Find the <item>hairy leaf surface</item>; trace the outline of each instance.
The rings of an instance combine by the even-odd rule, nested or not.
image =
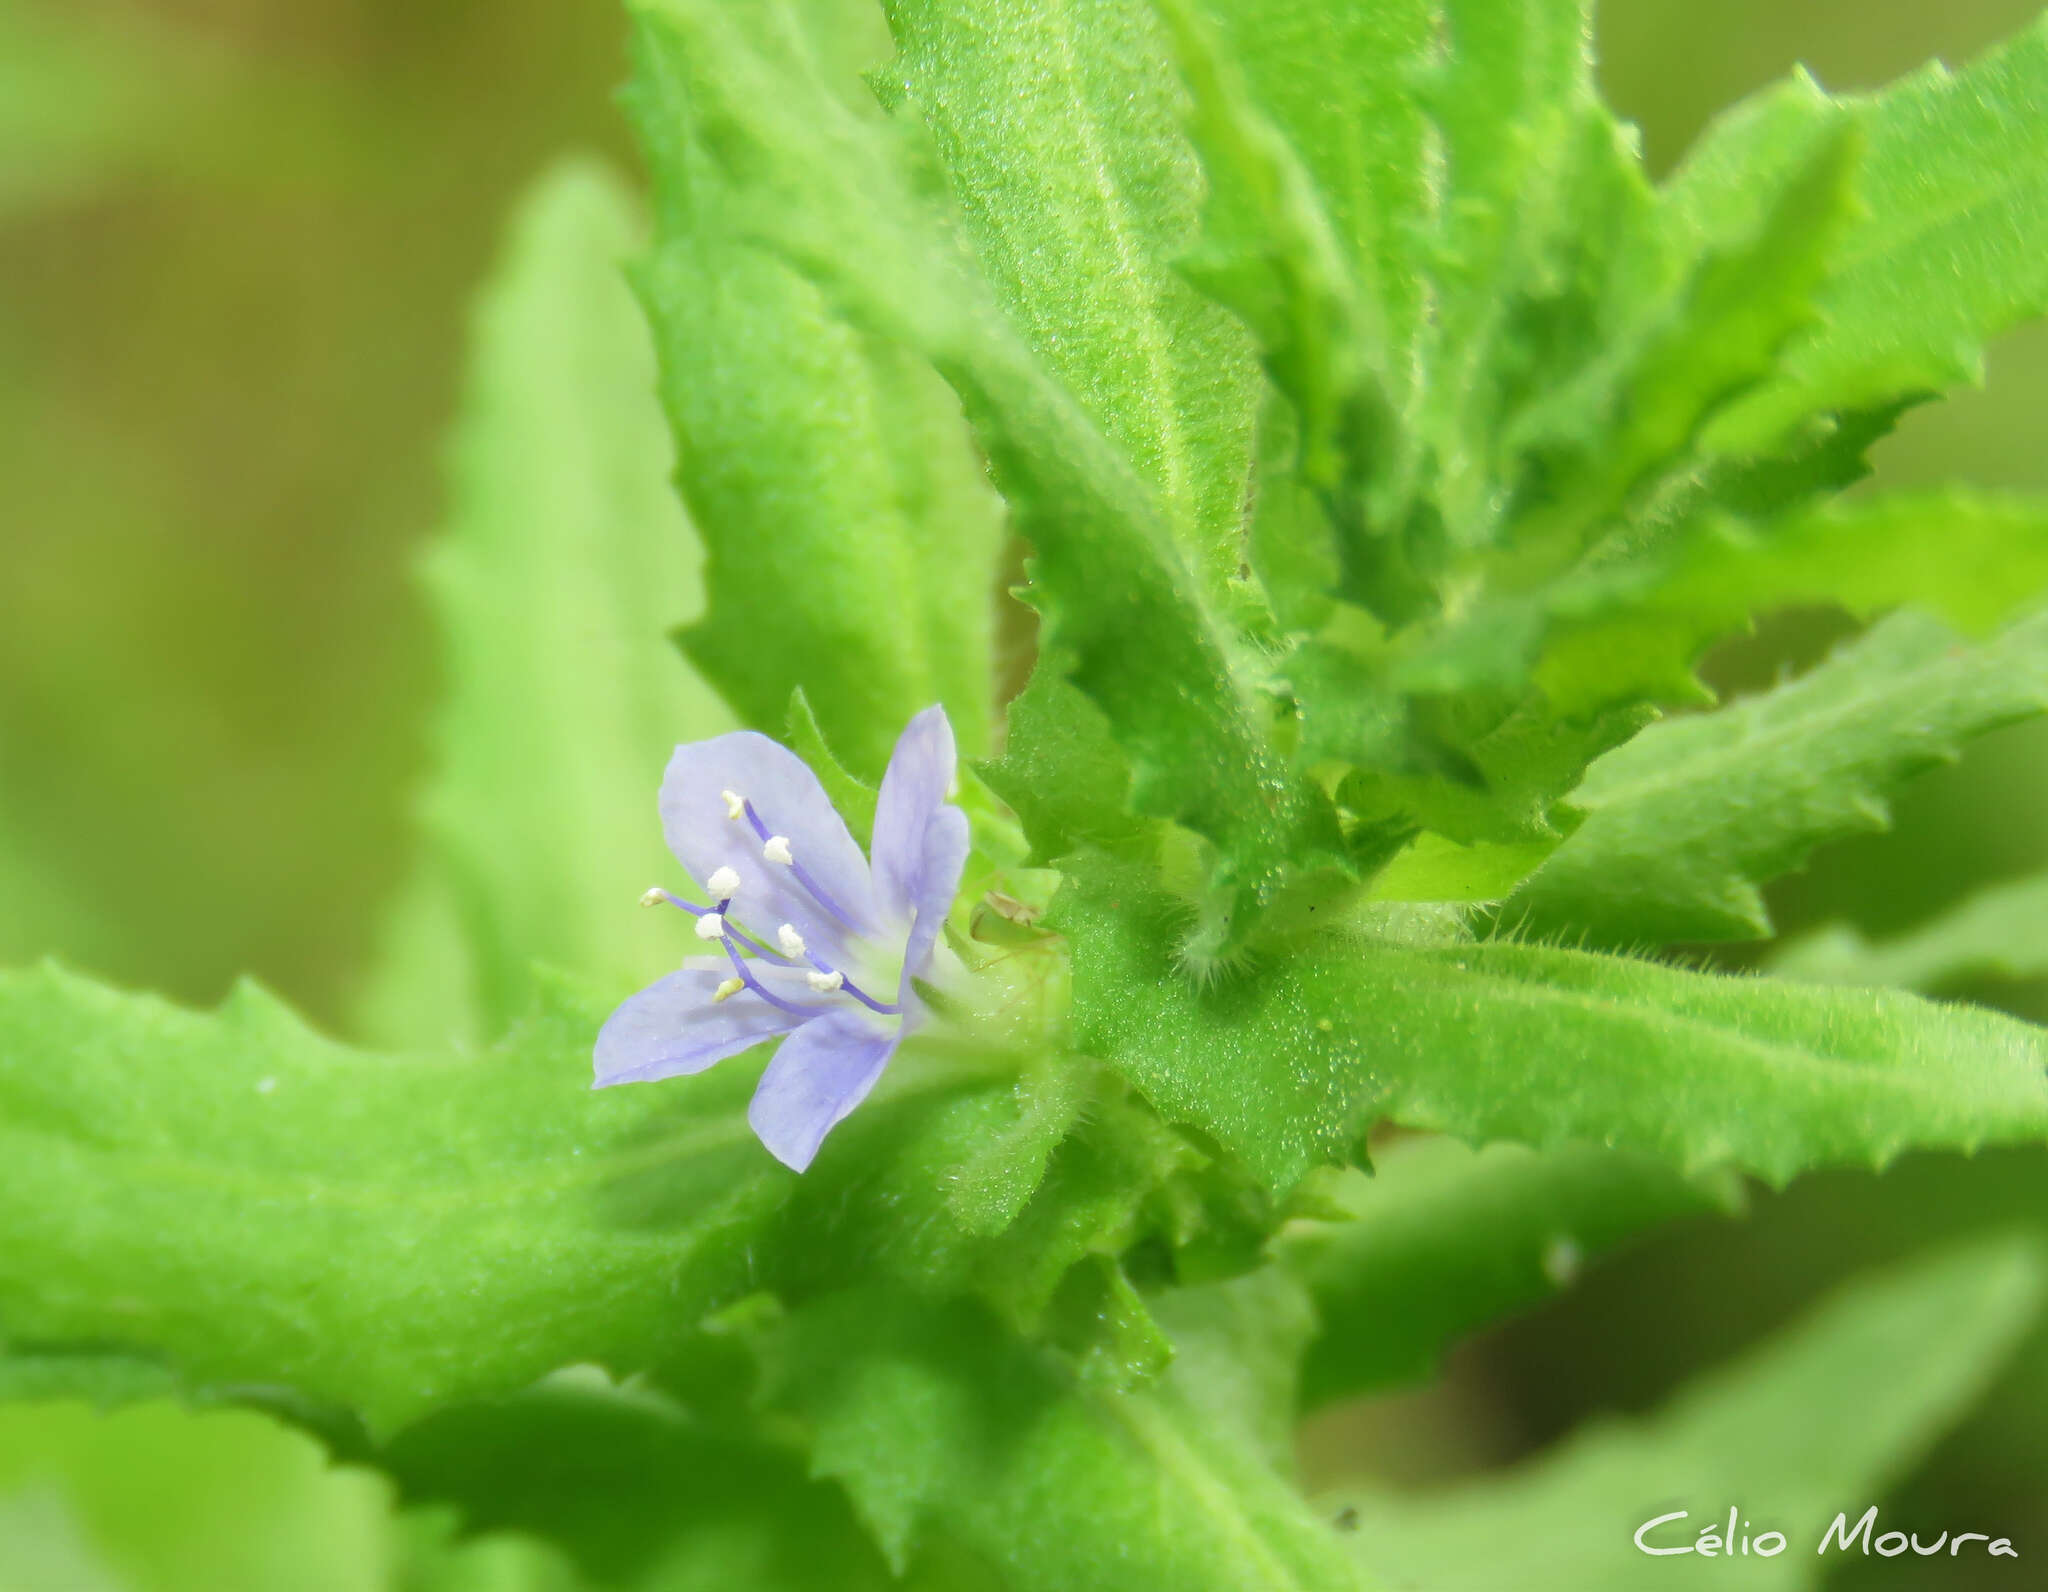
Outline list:
[[[676,437],[679,485],[706,543],[709,610],[682,638],[686,650],[750,724],[780,727],[793,689],[804,689],[826,737],[858,777],[878,779],[903,724],[919,709],[942,700],[968,754],[984,748],[993,702],[991,655],[1001,517],[951,395],[915,354],[847,323],[813,284],[761,246],[741,223],[750,201],[684,110],[677,62],[646,47],[632,100],[657,184],[655,247],[635,276],[661,355],[661,396]],[[813,25],[803,41],[816,57],[804,85],[831,114],[865,130],[858,107],[870,98],[855,74],[887,53],[886,36],[852,3],[807,7]]]
[[[1645,558],[1566,581],[1552,600],[1559,617],[1536,674],[1558,711],[1574,714],[1637,695],[1675,703],[1702,697],[1691,668],[1711,641],[1740,630],[1754,616],[1779,607],[1829,603],[1866,617],[1904,603],[1929,609],[1972,636],[1987,633],[2048,588],[2048,505],[2030,498],[1950,490],[1889,495],[1808,507],[1753,525],[1732,521],[1704,522]]]
[[[1096,426],[1077,397],[1047,370],[974,270],[949,207],[937,202],[912,129],[855,113],[833,91],[805,40],[697,0],[653,0],[639,13],[640,98],[648,124],[689,130],[719,157],[721,170],[746,179],[734,224],[800,266],[853,321],[925,355],[958,391],[1024,537],[1033,545],[1033,599],[1045,620],[1040,645],[1101,708],[1133,764],[1132,801],[1141,812],[1178,818],[1220,846],[1219,874],[1240,908],[1230,933],[1245,934],[1284,864],[1337,848],[1334,824],[1319,791],[1288,778],[1269,740],[1269,713],[1233,671],[1234,643],[1178,549],[1156,493]],[[654,139],[654,156],[669,185],[685,180],[696,143],[671,130]],[[684,221],[665,211],[664,237]]]
[[[1180,127],[1174,75],[1150,0],[1015,5],[1004,0],[887,0],[899,55],[887,70],[933,138],[983,274],[1030,347],[1153,488],[1177,540],[1218,593],[1238,574],[1252,432],[1261,388],[1243,329],[1172,270],[1192,238],[1202,177]]]
[[[453,1508],[469,1532],[516,1530],[540,1537],[569,1557],[592,1586],[650,1591],[731,1588],[755,1592],[811,1592],[824,1587],[877,1592],[898,1584],[834,1486],[806,1476],[800,1455],[742,1431],[714,1428],[650,1387],[621,1388],[579,1369],[503,1399],[457,1407],[409,1427],[377,1456],[410,1505]],[[972,1589],[984,1584],[972,1575],[912,1583]]]
[[[1117,1068],[1170,1119],[1201,1127],[1272,1187],[1291,1187],[1315,1164],[1346,1159],[1376,1119],[1452,1134],[1476,1143],[1505,1138],[1541,1147],[1582,1139],[1655,1156],[1689,1171],[1727,1163],[1778,1183],[1817,1165],[1881,1165],[1903,1149],[2035,1140],[2048,1132],[2048,1034],[2006,1017],[1891,994],[1824,990],[1774,981],[1691,973],[1643,961],[1509,943],[1410,943],[1334,934],[1308,941],[1250,976],[1198,987],[1172,962],[1173,904],[1106,859],[1076,868],[1054,914],[1075,948],[1075,1041]]]
[[[909,1560],[928,1531],[953,1538],[996,1567],[1018,1592],[1118,1592],[1135,1585],[1222,1591],[1366,1588],[1374,1583],[1348,1565],[1335,1535],[1273,1471],[1248,1438],[1242,1389],[1216,1397],[1200,1371],[1175,1366],[1152,1388],[1124,1393],[1079,1383],[969,1311],[923,1309],[900,1297],[868,1291],[825,1300],[792,1320],[770,1396],[812,1428],[814,1468],[845,1483],[861,1515],[898,1563]],[[1198,1353],[1195,1364],[1235,1369]]]
[[[1888,793],[1912,774],[1954,757],[1967,737],[2048,708],[2048,617],[2032,616],[1977,648],[1964,645],[1946,626],[1910,610],[1894,615],[1798,680],[1712,714],[1678,718],[1653,727],[1596,763],[1571,799],[1589,812],[1585,822],[1506,903],[1504,917],[1538,932],[1618,945],[1763,938],[1771,929],[1758,886],[1795,867],[1822,841],[1886,826]]]
[[[2048,308],[2048,22],[2042,22],[1953,75],[1937,61],[1878,95],[1847,100],[1868,141],[1857,187],[1865,216],[1843,240],[1821,302],[1824,317],[1787,355],[1783,375],[1728,411],[1708,441],[1727,452],[1771,445],[1803,417],[1938,391],[1979,376],[1984,345],[1997,333]],[[1729,203],[1780,163],[1794,159],[1829,118],[1830,106],[1809,79],[1801,78],[1733,112],[1706,139],[1676,183],[1701,210]]]
[[[0,1327],[23,1349],[101,1345],[165,1364],[185,1386],[287,1386],[317,1404],[356,1409],[379,1430],[459,1400],[503,1393],[565,1363],[594,1362],[623,1375],[650,1366],[710,1312],[761,1288],[793,1298],[882,1278],[926,1296],[976,1295],[1010,1322],[1085,1356],[1101,1348],[1083,1321],[1064,1332],[1055,1308],[1071,1268],[1097,1267],[1146,1237],[1172,1248],[1259,1224],[1200,1152],[1114,1083],[1084,1090],[1087,1121],[1071,1133],[1081,1101],[1046,1113],[1013,1055],[969,1041],[919,1037],[899,1052],[886,1079],[801,1179],[756,1144],[744,1114],[760,1063],[737,1058],[695,1078],[591,1092],[590,1047],[603,1008],[560,990],[489,1051],[456,1056],[366,1054],[326,1041],[252,986],[214,1015],[189,1013],[50,970],[0,976],[0,1230]],[[145,1379],[49,1355],[43,1387],[128,1397]]]

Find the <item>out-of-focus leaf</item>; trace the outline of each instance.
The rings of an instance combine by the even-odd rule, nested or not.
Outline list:
[[[520,1531],[540,1538],[570,1556],[593,1585],[645,1592],[709,1592],[720,1587],[758,1592],[811,1592],[824,1588],[877,1592],[896,1584],[835,1486],[806,1476],[799,1454],[743,1435],[715,1432],[653,1390],[614,1388],[593,1375],[577,1371],[502,1400],[455,1408],[408,1429],[377,1456],[409,1504],[453,1506],[467,1532]]]
[[[2025,979],[2048,975],[2048,876],[2039,874],[1987,887],[1914,930],[1874,943],[1848,924],[1830,925],[1786,944],[1770,961],[1770,970],[1778,976],[1817,983],[1884,986],[1931,991],[1974,977]]]
[[[867,1290],[823,1300],[794,1318],[775,1352],[772,1405],[801,1417],[811,1432],[814,1470],[843,1482],[861,1516],[896,1563],[912,1562],[928,1537],[957,1542],[997,1568],[1014,1592],[1122,1592],[1136,1586],[1271,1592],[1370,1585],[1348,1565],[1336,1536],[1271,1469],[1248,1437],[1247,1405],[1233,1395],[1205,1405],[1203,1379],[1170,1370],[1156,1387],[1122,1393],[1079,1383],[969,1310],[925,1308],[903,1297]]]
[[[1997,333],[2048,308],[2048,23],[2039,23],[1956,75],[1937,62],[1875,96],[1845,100],[1868,141],[1856,188],[1865,216],[1843,239],[1821,300],[1822,318],[1786,355],[1783,374],[1726,412],[1709,433],[1708,445],[1730,453],[1778,445],[1790,427],[1810,416],[1934,392],[1978,377],[1984,345]],[[1799,159],[1831,119],[1832,105],[1803,76],[1733,111],[1710,132],[1674,182],[1697,212],[1727,207],[1773,171]]]
[[[1906,1147],[1962,1147],[2048,1138],[2048,1035],[2027,1023],[1896,994],[1825,990],[1775,981],[1684,972],[1644,961],[1507,943],[1409,943],[1333,933],[1310,939],[1246,976],[1199,987],[1173,963],[1173,904],[1108,859],[1078,858],[1053,914],[1076,958],[1074,1043],[1113,1065],[1170,1120],[1197,1125],[1273,1188],[1291,1188],[1313,1165],[1346,1159],[1375,1119],[1454,1135],[1477,1144],[1504,1138],[1544,1148],[1579,1139],[1655,1156],[1690,1172],[1727,1163],[1777,1183],[1818,1165],[1881,1165]]]
[[[0,1584],[27,1592],[270,1592],[286,1586],[313,1592],[568,1592],[581,1585],[564,1559],[527,1537],[505,1537],[457,1545],[431,1518],[395,1514],[388,1481],[367,1471],[335,1469],[313,1441],[255,1413],[221,1411],[194,1413],[162,1402],[141,1405],[109,1415],[70,1402],[0,1405]]]
[[[1486,902],[1501,900],[1554,850],[1557,840],[1483,841],[1465,845],[1425,832],[1400,853],[1374,878],[1370,894],[1381,901]]]
[[[1202,1412],[1204,1420],[1218,1431],[1231,1429],[1280,1476],[1293,1476],[1294,1436],[1301,1396],[1300,1377],[1303,1353],[1317,1329],[1317,1308],[1308,1291],[1287,1267],[1267,1264],[1237,1277],[1164,1291],[1150,1299],[1151,1306],[1172,1341],[1174,1357],[1165,1382],[1166,1390]]]
[[[1302,1370],[1302,1399],[1310,1407],[1361,1392],[1422,1380],[1435,1370],[1441,1353],[1460,1337],[1536,1303],[1571,1283],[1582,1266],[1659,1223],[1687,1215],[1730,1209],[1739,1196],[1727,1179],[1689,1179],[1658,1159],[1582,1144],[1562,1144],[1542,1152],[1499,1142],[1476,1152],[1451,1139],[1400,1140],[1375,1155],[1372,1178],[1357,1177],[1345,1193],[1352,1220],[1297,1229],[1281,1239],[1280,1258],[1313,1292],[1319,1328]]]
[[[655,361],[620,266],[641,232],[634,203],[609,173],[577,163],[547,175],[525,203],[476,322],[467,395],[451,458],[452,516],[424,565],[447,660],[446,696],[435,720],[435,764],[421,808],[427,855],[398,907],[365,1000],[365,1025],[388,1043],[494,1038],[531,1000],[534,964],[560,966],[623,993],[668,971],[676,949],[633,904],[652,881],[675,878],[654,805],[662,767],[673,745],[730,728],[727,709],[675,654],[662,633],[701,605],[691,533],[667,481],[671,453],[652,394]]]
[[[1715,713],[1675,719],[1654,727],[1596,763],[1571,799],[1589,813],[1584,824],[1508,899],[1503,917],[1534,931],[1615,946],[1763,938],[1771,932],[1759,885],[1794,868],[1822,841],[1886,826],[1888,793],[1912,774],[1954,757],[1968,737],[2048,708],[2048,616],[2025,619],[1979,647],[1967,646],[1942,624],[1911,611],[1895,614],[1798,680]]]
[[[1836,1560],[1815,1552],[1839,1510],[1853,1524],[1927,1445],[1969,1407],[2034,1316],[2042,1295],[2043,1265],[2034,1245],[2007,1241],[1964,1248],[1850,1285],[1788,1331],[1689,1388],[1648,1418],[1600,1424],[1518,1470],[1429,1495],[1344,1491],[1322,1501],[1353,1527],[1356,1555],[1391,1587],[1423,1592],[1638,1592],[1649,1583],[1785,1591],[1814,1586]],[[1660,1516],[1686,1512],[1648,1535],[1653,1547],[1689,1547],[1709,1525],[1726,1532],[1730,1508],[1738,1512],[1737,1539],[1782,1533],[1781,1553],[1648,1559],[1631,1540],[1639,1528]],[[1941,1527],[1913,1523],[1930,1540]]]
[[[71,1349],[44,1353],[0,1352],[0,1403],[69,1400],[83,1401],[103,1410],[150,1399],[172,1397],[181,1391],[180,1379],[172,1369],[139,1356]]]

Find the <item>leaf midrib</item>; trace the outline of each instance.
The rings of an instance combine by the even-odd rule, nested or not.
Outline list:
[[[1748,1052],[1765,1065],[1822,1075],[1880,1079],[1889,1087],[1898,1087],[1942,1103],[1955,1104],[1956,1073],[1933,1076],[1916,1066],[1910,1054],[1862,1061],[1822,1054],[1796,1042],[1771,1039],[1650,1001],[1637,1003],[1615,995],[1533,982],[1487,969],[1456,965],[1455,972],[1482,983],[1489,998],[1534,1009],[1560,1006],[1599,1017],[1633,1021],[1670,1035],[1675,1049],[1696,1035],[1710,1036],[1718,1042]],[[1431,993],[1441,993],[1447,979],[1439,957],[1421,952],[1437,976],[1429,981]],[[2048,1123],[2048,1072],[2034,1078],[2040,1089],[2040,1116]],[[1991,1104],[2004,1103],[1994,1095]],[[1758,979],[1760,986],[1774,981]]]
[[[1081,142],[1085,169],[1103,205],[1104,222],[1117,258],[1120,278],[1129,286],[1125,297],[1138,301],[1137,312],[1127,318],[1142,329],[1146,363],[1156,399],[1153,408],[1166,477],[1163,494],[1175,524],[1194,530],[1199,519],[1189,500],[1185,431],[1162,322],[1159,289],[1147,286],[1144,255],[1129,201],[1115,180],[1092,106],[1078,88],[1080,73],[1073,27],[1072,0],[1056,0],[1045,8],[1059,51],[1058,80],[1067,88]]]

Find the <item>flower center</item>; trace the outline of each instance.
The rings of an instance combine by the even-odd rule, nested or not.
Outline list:
[[[649,889],[641,898],[643,906],[667,903],[695,916],[697,937],[723,946],[736,976],[721,983],[713,999],[722,1000],[747,989],[777,1008],[800,1016],[814,1010],[776,994],[752,971],[748,962],[758,959],[791,969],[808,966],[806,982],[816,995],[843,993],[880,1015],[901,1015],[901,1004],[879,1001],[848,976],[846,969],[833,966],[811,950],[795,926],[785,923],[778,928],[775,949],[732,921],[730,912],[743,880],[731,867],[719,867],[705,882],[706,891],[717,903],[709,908],[682,900],[660,886]],[[764,861],[787,868],[795,881],[829,917],[846,929],[850,937],[861,939],[851,919],[794,854],[788,837],[772,831],[748,799],[730,790],[722,792],[729,820],[745,819],[761,842]]]

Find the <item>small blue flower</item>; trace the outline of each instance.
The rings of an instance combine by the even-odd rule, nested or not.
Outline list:
[[[697,906],[656,888],[643,904],[668,903],[696,916],[696,936],[718,946],[718,954],[686,958],[682,967],[625,1002],[604,1025],[594,1048],[596,1087],[696,1073],[775,1036],[787,1036],[762,1077],[748,1119],[767,1150],[798,1172],[807,1168],[823,1139],[872,1089],[902,1039],[925,1015],[912,983],[927,972],[964,867],[970,841],[964,813],[946,802],[957,762],[953,732],[941,706],[916,714],[897,743],[878,795],[870,866],[811,770],[786,747],[746,730],[676,748],[661,785],[660,808],[667,844],[716,907]]]

